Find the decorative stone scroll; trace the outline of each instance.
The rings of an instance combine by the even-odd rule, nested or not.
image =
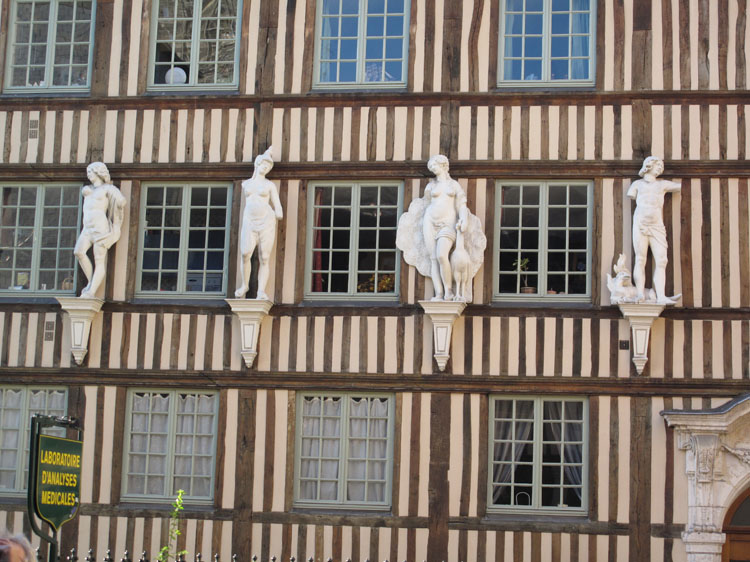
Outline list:
[[[615,278],[607,274],[607,286],[610,291],[610,303],[618,305],[624,317],[629,320],[633,339],[633,361],[639,374],[643,371],[648,360],[647,353],[651,326],[666,306],[677,304],[681,295],[667,296],[665,291],[668,244],[663,217],[664,198],[667,193],[680,191],[680,183],[657,178],[665,170],[662,159],[651,155],[644,160],[640,173],[641,178],[630,185],[626,195],[636,201],[636,208],[634,212],[632,234],[635,262],[632,277],[624,253],[620,255],[614,268]],[[649,248],[653,256],[653,288],[645,288],[645,269]]]
[[[685,469],[688,480],[688,521],[682,536],[686,550],[688,562],[720,562],[722,558],[722,549],[726,538],[722,530],[727,511],[733,502],[747,487],[750,480],[750,394],[745,394],[717,408],[706,410],[672,410],[660,412],[669,426],[675,429],[677,447],[685,452]]]
[[[480,219],[468,211],[466,194],[460,184],[449,176],[449,159],[441,154],[429,158],[428,169],[436,176],[427,184],[423,197],[412,200],[407,212],[400,217],[397,230],[396,245],[402,252],[406,263],[415,267],[420,274],[431,279],[434,292],[432,301],[418,301],[433,321],[433,333],[435,345],[435,356],[440,370],[444,369],[449,357],[450,336],[453,322],[462,312],[466,304],[472,301],[472,280],[482,265],[486,246],[486,239]],[[435,303],[439,306],[426,306],[426,303]]]

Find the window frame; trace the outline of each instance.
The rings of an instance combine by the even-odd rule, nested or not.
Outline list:
[[[86,82],[86,86],[53,86],[52,81],[55,49],[57,44],[55,40],[60,0],[49,0],[50,8],[47,35],[47,49],[45,55],[45,83],[49,80],[50,84],[43,86],[12,86],[12,73],[13,67],[12,60],[15,53],[16,25],[17,7],[19,3],[27,3],[34,4],[36,0],[11,0],[9,8],[8,21],[8,33],[5,57],[4,93],[40,93],[47,94],[51,92],[72,93],[87,93],[91,89],[93,65],[93,57],[95,40],[97,0],[91,0],[92,5],[91,12]]]
[[[362,187],[376,187],[392,186],[398,189],[397,202],[395,235],[399,218],[403,214],[404,190],[404,181],[376,180],[365,180],[363,181],[341,181],[321,182],[317,181],[308,183],[305,254],[304,300],[328,301],[342,299],[358,301],[387,301],[394,302],[398,300],[401,274],[401,251],[394,245],[395,258],[394,285],[394,292],[384,293],[356,293],[357,273],[355,266],[360,249],[356,237],[359,232],[360,218],[359,211],[360,207],[358,199],[356,207],[350,203],[351,214],[350,239],[349,252],[350,256],[349,277],[349,291],[345,293],[328,292],[324,293],[312,292],[313,227],[315,191],[317,187],[338,186],[348,186],[352,188],[351,202],[360,195]]]
[[[159,2],[154,0],[151,10],[151,19],[149,25],[149,40],[146,91],[161,92],[223,91],[236,91],[240,84],[240,56],[241,48],[243,0],[237,0],[237,11],[235,23],[235,43],[233,64],[234,72],[234,80],[230,83],[222,84],[212,83],[214,84],[188,83],[176,85],[154,83],[154,75],[156,66],[156,49],[159,18],[158,14]],[[200,25],[202,18],[201,12],[204,0],[194,0],[193,9],[192,30],[190,42],[191,53],[195,53],[198,57],[192,57],[190,64],[190,76],[197,76],[200,51]],[[196,6],[200,1],[200,7]]]
[[[206,497],[183,495],[186,504],[213,506],[216,498],[215,491],[217,473],[216,458],[218,458],[218,447],[223,445],[219,443],[218,434],[218,422],[220,414],[220,395],[219,391],[187,389],[128,388],[126,396],[126,410],[125,431],[122,454],[121,501],[125,503],[140,503],[171,504],[177,492],[170,493],[169,488],[164,495],[159,495],[128,493],[128,486],[130,449],[132,434],[132,419],[134,395],[141,393],[156,394],[168,394],[170,398],[168,417],[166,470],[164,476],[166,488],[174,485],[175,446],[176,436],[177,414],[176,397],[180,394],[209,395],[214,398],[214,415],[212,431],[213,445],[211,449],[213,456],[210,479],[210,496]],[[151,432],[149,427],[149,437]]]
[[[338,90],[345,89],[360,90],[364,89],[371,90],[396,90],[406,88],[408,83],[409,38],[411,7],[411,0],[404,0],[404,20],[402,54],[402,80],[397,82],[364,82],[365,43],[367,39],[366,30],[366,9],[368,0],[358,0],[360,7],[358,12],[357,51],[356,68],[357,80],[353,82],[322,82],[320,78],[320,63],[322,44],[323,0],[316,0],[316,6],[313,86],[314,90]]]
[[[6,488],[0,488],[0,497],[26,497],[27,493],[28,478],[24,479],[24,474],[28,468],[25,464],[28,460],[29,435],[30,427],[28,421],[31,414],[29,406],[31,394],[36,391],[55,392],[63,392],[65,406],[62,416],[67,415],[69,394],[67,387],[59,386],[47,386],[1,385],[0,390],[4,391],[11,390],[22,390],[24,394],[24,402],[21,409],[21,423],[19,427],[19,454],[16,464],[16,486],[13,490]],[[41,428],[43,434],[65,437],[65,429],[56,427]],[[0,437],[5,429],[0,427]],[[4,413],[1,408],[0,413]],[[50,411],[46,409],[45,413]]]
[[[590,0],[589,29],[589,54],[588,58],[589,70],[589,78],[585,80],[579,79],[553,80],[549,77],[550,73],[550,62],[552,58],[550,49],[551,35],[551,0],[543,0],[542,61],[542,80],[504,79],[504,58],[505,42],[506,0],[496,0],[499,4],[498,56],[497,79],[497,88],[504,88],[527,89],[532,88],[563,88],[580,87],[589,88],[596,85],[596,56],[597,0]]]
[[[528,302],[548,302],[552,301],[578,303],[591,302],[592,296],[593,232],[594,182],[590,180],[546,180],[531,179],[527,180],[497,180],[495,187],[494,229],[493,238],[494,242],[493,253],[493,290],[492,301],[497,302],[516,302],[520,300]],[[570,186],[573,185],[587,185],[587,233],[586,292],[581,294],[547,294],[548,280],[547,260],[548,252],[547,236],[548,230],[549,186]],[[538,250],[539,266],[537,273],[538,284],[536,293],[503,293],[499,292],[500,261],[501,207],[501,192],[503,187],[514,185],[534,185],[540,186],[539,222],[537,229],[540,235]]]
[[[144,298],[174,299],[178,298],[197,299],[221,299],[226,298],[228,289],[228,274],[230,254],[230,237],[232,214],[232,206],[234,185],[230,182],[150,182],[141,184],[141,200],[139,214],[138,251],[135,297]],[[189,215],[192,199],[192,189],[196,187],[223,187],[227,189],[227,196],[226,207],[227,211],[224,231],[224,264],[221,291],[217,292],[179,290],[181,286],[186,288],[186,280],[188,273],[187,263],[189,248]],[[181,187],[183,191],[182,201],[180,235],[180,244],[178,250],[177,281],[178,290],[174,291],[146,290],[141,289],[142,284],[144,247],[147,225],[146,220],[147,192],[150,187]],[[187,191],[190,197],[184,196]],[[207,225],[203,231],[209,230]],[[161,266],[157,271],[162,272]],[[159,247],[163,250],[164,246]]]
[[[512,394],[494,394],[489,396],[488,443],[487,501],[486,505],[487,515],[550,515],[566,517],[586,516],[589,512],[589,488],[590,484],[589,471],[590,454],[589,441],[590,425],[588,397],[579,395],[549,396],[535,396]],[[541,499],[542,477],[542,458],[541,451],[543,447],[542,434],[543,406],[545,402],[578,402],[582,404],[582,438],[581,507],[563,508],[556,506],[531,506],[493,505],[493,467],[494,455],[493,451],[496,421],[494,417],[495,401],[509,400],[534,401],[534,433],[533,438],[534,450],[532,486],[534,497]]]
[[[324,391],[314,392],[306,392],[298,391],[296,395],[296,402],[294,456],[293,504],[294,508],[369,511],[388,511],[392,508],[395,435],[395,396],[390,393]],[[388,403],[388,418],[384,501],[380,502],[349,502],[345,500],[347,477],[347,464],[349,440],[349,421],[350,417],[349,402],[350,398],[367,398],[386,399]],[[341,397],[344,401],[345,411],[343,410],[340,418],[342,431],[340,438],[339,461],[339,472],[337,488],[338,501],[300,499],[302,431],[303,400],[308,397],[319,397],[324,399]]]
[[[80,234],[82,226],[82,198],[80,194],[81,185],[69,182],[55,182],[38,184],[26,182],[13,182],[1,181],[0,186],[0,194],[3,188],[36,188],[35,217],[34,215],[32,254],[31,260],[29,286],[36,287],[38,283],[42,246],[43,214],[45,207],[39,200],[39,194],[43,193],[46,198],[46,188],[75,189],[78,203],[76,227],[76,242]],[[0,297],[11,296],[29,296],[40,297],[44,296],[71,295],[75,294],[79,276],[79,266],[73,252],[75,245],[69,249],[73,260],[72,277],[72,286],[69,290],[45,289],[14,289],[0,287]],[[0,214],[3,208],[0,201]],[[54,271],[62,271],[56,267]],[[57,208],[63,207],[61,203]],[[14,208],[18,209],[18,205]]]

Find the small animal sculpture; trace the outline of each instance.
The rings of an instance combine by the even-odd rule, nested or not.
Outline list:
[[[455,292],[454,301],[467,302],[471,299],[470,287],[468,286],[471,282],[470,267],[470,257],[464,246],[464,236],[461,230],[457,228],[455,247],[450,258],[450,262],[455,284]]]
[[[621,253],[613,269],[616,274],[614,278],[607,274],[607,286],[610,291],[612,304],[631,303],[639,302],[637,289],[632,283],[631,273],[625,264],[625,255]],[[656,302],[656,292],[652,289],[646,289],[645,302]]]

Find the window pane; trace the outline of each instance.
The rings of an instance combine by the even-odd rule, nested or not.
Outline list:
[[[309,292],[314,293],[395,293],[395,236],[398,211],[398,187],[393,185],[356,185],[316,186],[312,200],[311,243],[311,281]],[[359,232],[352,233],[353,219],[359,226]],[[349,286],[351,280],[355,287]],[[350,248],[355,254],[349,253]]]
[[[182,293],[200,292],[207,293],[221,293],[224,289],[225,249],[229,191],[225,186],[199,186],[178,187],[148,186],[146,190],[146,205],[145,212],[147,229],[144,235],[143,246],[150,249],[142,254],[140,290]]]
[[[563,509],[579,509],[583,505],[584,477],[583,468],[585,464],[584,451],[583,400],[552,401],[538,398],[533,400],[493,400],[491,427],[491,450],[490,497],[492,506],[540,509],[546,508]],[[533,431],[534,420],[544,420],[540,435]],[[568,421],[567,414],[579,417],[580,421]]]

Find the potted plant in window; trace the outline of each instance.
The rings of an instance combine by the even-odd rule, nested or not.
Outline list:
[[[524,257],[522,258],[518,258],[514,261],[513,266],[519,274],[521,274],[522,285],[521,289],[521,293],[526,294],[532,294],[536,293],[536,286],[528,286],[528,278],[527,273],[529,266],[529,261],[530,261],[528,257]]]

